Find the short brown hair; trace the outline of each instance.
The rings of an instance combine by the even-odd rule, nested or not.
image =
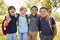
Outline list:
[[[41,7],[39,11],[42,9],[46,9],[48,12],[48,8],[45,7]]]
[[[27,12],[27,8],[26,7],[22,7],[21,6],[20,11],[24,9],[26,9]]]

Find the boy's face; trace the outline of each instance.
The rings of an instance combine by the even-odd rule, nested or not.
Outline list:
[[[23,9],[21,10],[20,11],[21,14],[26,14],[27,10],[28,9]]]
[[[32,7],[31,12],[34,17],[36,15],[38,11],[37,8],[33,8]]]
[[[44,18],[48,15],[48,11],[45,9],[41,9],[40,12],[40,16]]]
[[[10,14],[13,15],[14,15],[16,10],[12,8],[12,9],[9,10]]]

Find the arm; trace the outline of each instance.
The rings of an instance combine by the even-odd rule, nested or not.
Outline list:
[[[56,24],[55,24],[51,26],[53,27],[53,38],[56,36],[57,32]]]
[[[12,20],[5,20],[4,22],[4,26],[7,27],[7,26],[10,22]]]
[[[5,27],[10,23],[11,19],[8,14],[5,19],[7,20],[4,21],[4,25]]]
[[[4,22],[4,26],[5,28],[8,24],[6,20]]]
[[[17,22],[20,15],[19,14],[19,13],[16,13],[15,16]]]
[[[56,24],[54,19],[52,17],[52,22],[53,34],[53,39],[55,37],[57,33],[57,29]]]

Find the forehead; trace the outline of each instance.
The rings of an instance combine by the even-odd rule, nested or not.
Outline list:
[[[31,9],[36,9],[36,10],[38,9],[34,7]]]
[[[16,10],[13,8],[9,9],[12,10]]]
[[[40,9],[40,11],[48,11],[45,9]]]
[[[28,10],[25,8],[23,9],[21,10]]]
[[[27,9],[25,8],[23,9],[19,10],[21,11],[27,11]]]

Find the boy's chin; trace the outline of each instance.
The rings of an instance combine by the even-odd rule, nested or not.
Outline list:
[[[44,18],[46,17],[41,17]]]
[[[26,13],[21,13],[24,14]]]
[[[11,14],[11,16],[14,16],[14,14]]]

